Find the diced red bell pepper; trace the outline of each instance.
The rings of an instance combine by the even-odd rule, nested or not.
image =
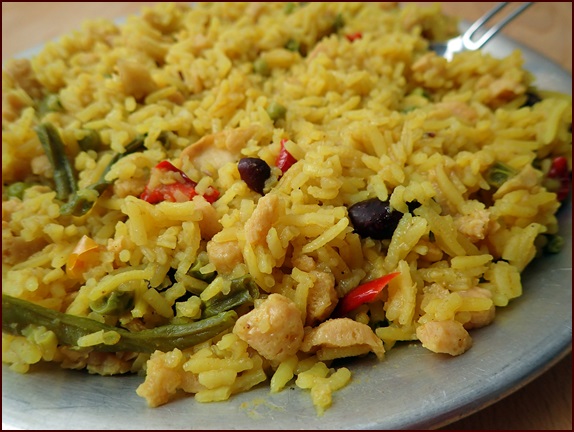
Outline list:
[[[139,197],[149,203],[154,204],[164,201],[168,201],[173,202],[178,201],[178,197],[186,197],[189,201],[198,194],[195,189],[197,183],[189,178],[185,173],[176,167],[170,162],[166,160],[157,164],[154,169],[160,172],[155,174],[161,176],[161,172],[177,172],[182,180],[171,183],[163,183],[160,181],[150,187],[151,180]],[[211,203],[215,202],[219,197],[219,193],[215,188],[210,188],[209,192],[203,195],[206,200]]]
[[[282,173],[285,173],[293,164],[298,161],[286,150],[284,145],[287,139],[281,139],[281,147],[280,152],[277,157],[275,165],[281,169]]]
[[[358,286],[345,295],[344,297],[340,299],[335,311],[335,316],[343,316],[364,304],[373,302],[390,281],[400,274],[400,272],[394,272],[368,282]]]
[[[354,40],[360,39],[362,38],[362,34],[361,32],[358,32],[354,33],[345,35],[347,39],[351,42],[356,41]]]
[[[556,191],[558,201],[564,201],[567,197],[569,193],[571,184],[570,173],[568,167],[567,158],[560,156],[553,159],[552,164],[547,175],[548,178],[557,180],[560,185]]]

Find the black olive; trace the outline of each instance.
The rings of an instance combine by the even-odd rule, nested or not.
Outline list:
[[[266,180],[271,176],[271,168],[264,160],[257,158],[249,157],[247,158],[242,158],[238,163],[238,170],[241,178],[248,186],[252,190],[262,195]]]
[[[362,237],[368,237],[379,240],[390,239],[396,229],[399,222],[404,214],[391,208],[389,201],[382,201],[377,198],[371,198],[353,205],[348,208],[349,217],[354,227],[355,232]],[[421,205],[415,201],[407,204],[411,212]]]
[[[533,92],[530,91],[525,94],[527,98],[525,102],[521,107],[531,107],[542,100],[542,98],[537,94]]]

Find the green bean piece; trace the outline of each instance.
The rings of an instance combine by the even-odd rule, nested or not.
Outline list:
[[[269,116],[274,122],[285,117],[287,111],[286,107],[274,101],[272,101],[267,108],[267,112]]]
[[[485,177],[486,181],[492,186],[496,188],[500,187],[508,180],[516,174],[516,171],[512,168],[501,162],[495,162],[487,171]]]
[[[100,314],[104,314],[111,315],[120,313],[130,309],[133,303],[133,297],[130,292],[122,291],[114,291],[109,295],[94,301],[89,304],[91,310]]]
[[[250,276],[249,275],[231,280],[231,289],[230,294],[226,295],[217,296],[211,299],[207,302],[202,314],[202,318],[206,318],[235,308],[244,304],[253,304],[254,299],[259,298],[259,288]]]
[[[216,276],[216,272],[203,273],[199,270],[210,262],[206,252],[200,252],[194,263],[187,273],[197,279],[207,282],[212,282]]]
[[[32,186],[32,184],[24,182],[17,182],[8,186],[6,190],[6,193],[9,198],[12,197],[17,197],[15,198],[23,199],[23,195],[26,189],[27,189]]]
[[[300,48],[300,43],[293,39],[289,39],[286,43],[284,47],[288,50],[294,52],[299,52]]]
[[[102,144],[100,136],[98,132],[94,130],[87,130],[85,136],[78,140],[78,144],[80,148],[84,151],[91,151],[89,150],[98,151]]]
[[[48,94],[39,102],[38,107],[38,113],[40,118],[46,114],[50,112],[55,112],[62,111],[63,109],[59,96],[56,94]]]
[[[333,23],[333,31],[336,32],[341,29],[345,26],[345,22],[344,18],[341,13],[338,13],[335,18],[334,22]]]
[[[120,336],[119,342],[111,345],[101,344],[88,347],[96,351],[107,352],[127,352],[152,353],[157,350],[167,352],[177,348],[185,349],[206,341],[232,327],[237,319],[237,314],[233,311],[223,312],[208,318],[187,324],[167,325],[135,332],[111,326],[91,319],[58,312],[27,301],[2,294],[2,328],[4,332],[17,335],[22,335],[22,331],[30,324],[43,327],[54,332],[60,344],[75,347],[79,338],[102,330],[106,332],[115,330]]]
[[[82,216],[88,212],[93,206],[95,202],[94,198],[99,197],[107,188],[112,182],[106,180],[105,177],[113,165],[124,156],[142,149],[145,137],[145,134],[137,137],[126,146],[124,153],[116,153],[104,170],[97,182],[84,189],[76,191],[67,203],[61,206],[60,213],[64,215]],[[95,190],[96,194],[93,193]]]
[[[56,188],[57,198],[61,200],[65,200],[72,194],[76,193],[77,187],[75,176],[72,165],[66,156],[64,144],[56,128],[51,123],[44,123],[37,126],[35,130],[46,154],[54,170],[54,179]]]

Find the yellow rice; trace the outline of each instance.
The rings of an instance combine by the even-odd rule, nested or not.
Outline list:
[[[275,393],[292,384],[308,391],[320,415],[332,404],[333,393],[351,382],[351,370],[331,364],[335,358],[383,354],[404,342],[416,342],[433,351],[457,355],[472,347],[471,329],[492,323],[496,310],[522,295],[520,274],[558,229],[556,213],[560,205],[555,192],[545,187],[544,178],[553,157],[564,156],[571,171],[571,96],[537,89],[519,51],[501,59],[479,52],[462,53],[449,62],[428,51],[428,39],[445,39],[456,33],[456,21],[442,14],[438,5],[419,7],[409,3],[290,3],[160,3],[119,24],[97,19],[46,47],[28,61],[7,62],[2,71],[3,293],[59,311],[135,331],[199,320],[206,301],[230,293],[232,279],[249,275],[259,288],[260,298],[236,311],[242,317],[280,297],[294,313],[281,326],[301,333],[293,351],[283,356],[264,351],[274,345],[272,315],[250,322],[267,340],[249,338],[236,327],[196,346],[156,353],[95,353],[92,346],[117,344],[120,333],[99,331],[78,339],[78,350],[60,344],[51,330],[31,324],[20,336],[3,332],[3,361],[21,373],[42,360],[103,375],[141,372],[147,376],[137,391],[151,407],[166,403],[179,392],[193,393],[198,402],[221,401],[266,382]],[[61,215],[51,167],[34,129],[40,122],[53,124],[61,136],[81,193],[96,203],[84,217]],[[212,205],[202,198],[150,204],[140,197],[154,166],[167,159],[194,181],[199,196],[215,188],[221,195]],[[386,202],[402,215],[390,238],[380,240],[358,235],[349,216],[349,206],[374,197]],[[335,322],[349,334],[329,333],[336,302],[360,284],[399,271],[375,302],[363,304],[346,315],[351,320]],[[238,160],[245,157],[260,158],[272,168],[262,195],[248,187],[238,171]],[[140,135],[146,148],[119,159],[105,176],[111,185],[101,194],[86,188],[98,180],[114,156]],[[129,293],[132,306],[113,316],[91,306],[115,293]],[[488,170],[497,162],[510,167],[515,175],[498,188],[488,183]],[[283,174],[275,164],[282,143],[297,162]],[[102,139],[98,150],[82,150],[80,142],[93,131]],[[186,157],[187,149],[202,139],[208,142],[198,156]],[[204,257],[199,274],[217,273],[210,283],[189,272]],[[31,184],[18,198],[9,193],[10,186],[21,181]],[[55,95],[61,106],[45,111],[40,106]],[[278,119],[267,111],[273,103],[286,108]],[[540,95],[540,102],[524,106],[529,92]],[[406,204],[419,202],[415,211]]]

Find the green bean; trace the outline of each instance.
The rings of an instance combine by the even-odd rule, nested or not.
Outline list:
[[[57,198],[61,200],[65,200],[72,194],[76,193],[77,187],[75,176],[72,165],[68,159],[65,152],[64,144],[56,128],[51,123],[44,123],[37,126],[35,130],[47,156],[54,170],[54,179],[56,188]]]
[[[206,306],[202,314],[202,318],[206,318],[235,308],[244,304],[253,304],[254,299],[259,298],[259,288],[250,276],[244,276],[242,277],[231,280],[231,287],[230,294],[215,297],[206,303]]]
[[[40,118],[46,114],[50,112],[55,112],[62,111],[63,108],[59,96],[56,94],[49,94],[41,100],[38,106],[38,113]]]
[[[199,270],[210,262],[206,252],[200,252],[194,263],[189,270],[188,274],[197,279],[207,282],[212,282],[216,276],[216,272],[203,273]]]
[[[176,348],[185,349],[208,340],[233,326],[237,318],[236,311],[223,312],[201,320],[187,324],[167,325],[135,332],[111,326],[88,318],[71,315],[52,310],[30,302],[2,294],[2,330],[10,334],[21,335],[23,330],[30,324],[43,327],[54,332],[60,344],[75,347],[79,338],[102,330],[106,332],[115,331],[121,336],[118,342],[110,345],[100,344],[89,347],[95,351],[108,352],[128,352],[151,353],[157,350],[167,352]]]
[[[81,190],[76,191],[71,197],[69,201],[60,208],[60,213],[63,215],[81,216],[87,213],[93,206],[96,200],[106,189],[112,182],[105,179],[106,175],[114,164],[123,157],[129,154],[137,151],[143,148],[145,135],[140,135],[127,145],[124,153],[116,153],[104,170],[97,182]]]
[[[101,146],[101,141],[100,136],[98,132],[93,130],[87,130],[85,136],[78,140],[78,145],[83,151],[87,151],[91,150],[98,151]]]
[[[122,291],[114,291],[108,296],[106,296],[94,301],[89,304],[91,310],[100,314],[115,314],[120,313],[130,308],[133,303],[133,297],[130,292]]]

